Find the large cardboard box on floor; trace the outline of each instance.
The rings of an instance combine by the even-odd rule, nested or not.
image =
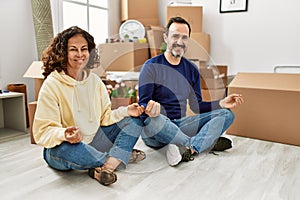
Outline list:
[[[300,74],[287,74],[265,73],[238,73],[229,85],[228,93],[239,93],[243,95],[244,103],[231,110],[235,113],[235,121],[229,128],[227,132],[229,134],[264,140],[300,146]]]
[[[140,21],[144,26],[151,25],[159,25],[158,4],[158,0],[121,0],[121,22],[122,22],[129,19],[134,19]]]
[[[42,85],[44,80],[44,76],[42,75],[43,71],[42,66],[43,66],[43,62],[41,61],[34,61],[29,67],[23,76],[23,77],[28,78],[32,78],[34,79],[35,95],[35,100],[37,100],[39,91]]]
[[[96,72],[102,69],[100,73],[104,71],[103,70],[108,71],[139,71],[141,67],[144,63],[149,57],[149,50],[147,42],[143,44],[132,42],[124,43],[118,42],[120,43],[109,43],[99,44],[98,49],[99,49],[99,53],[101,60],[101,66],[97,69],[93,70],[97,75],[102,75]]]
[[[192,32],[196,33],[197,32],[202,32],[203,13],[203,7],[201,6],[167,6],[166,23],[166,25],[168,21],[171,17],[175,17],[179,16],[187,20],[189,23],[191,27]]]

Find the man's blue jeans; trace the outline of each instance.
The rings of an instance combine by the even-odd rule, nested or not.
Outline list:
[[[129,160],[134,146],[136,143],[141,133],[142,129],[142,122],[140,118],[127,117],[119,122],[109,126],[100,126],[93,140],[90,144],[85,144],[82,142],[75,144],[71,144],[68,142],[64,142],[57,146],[52,148],[44,149],[44,158],[47,163],[53,168],[60,170],[69,170],[73,169],[78,170],[84,170],[101,166],[105,163],[108,157],[114,157],[120,160],[123,164],[123,166],[127,166]]]
[[[163,115],[153,118],[150,117],[146,118],[144,122],[145,126],[142,134],[142,138],[146,145],[155,148],[160,148],[168,144],[174,144],[192,148],[194,150],[199,153],[208,149],[212,146],[215,142],[227,129],[232,123],[234,119],[234,114],[230,110],[226,109],[219,109],[213,111],[195,115],[172,120]]]

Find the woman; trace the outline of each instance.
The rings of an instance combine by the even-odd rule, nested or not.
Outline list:
[[[127,107],[121,107],[116,110],[111,111],[111,104],[108,93],[104,84],[98,76],[89,70],[99,64],[99,57],[95,47],[94,38],[87,32],[77,27],[71,27],[58,34],[52,41],[43,53],[42,57],[45,81],[40,89],[33,127],[34,138],[38,144],[44,147],[44,158],[48,165],[57,170],[89,170],[89,175],[104,185],[109,185],[117,181],[117,176],[114,172],[117,167],[126,167],[129,161],[138,161],[145,158],[144,152],[133,148],[142,130],[142,123],[138,117],[144,112],[144,107],[140,107],[137,103],[132,104]]]

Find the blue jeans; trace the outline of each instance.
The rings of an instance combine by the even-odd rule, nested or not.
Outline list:
[[[55,169],[62,170],[84,170],[101,166],[105,163],[108,157],[112,157],[116,158],[121,161],[123,165],[127,166],[129,160],[134,146],[136,143],[142,131],[142,127],[143,123],[139,118],[127,117],[119,122],[109,126],[100,126],[93,140],[90,144],[86,144],[82,142],[75,144],[71,144],[68,142],[64,142],[56,147],[50,148],[44,148],[44,158],[48,165]]]
[[[189,147],[196,151],[197,154],[204,151],[211,147],[220,136],[232,123],[234,119],[234,114],[230,110],[226,109],[219,109],[213,111],[195,115],[172,120],[163,115],[153,118],[149,117],[145,119],[144,124],[144,129],[142,133],[142,138],[145,144],[153,148],[160,148],[168,144],[175,144],[181,146]]]

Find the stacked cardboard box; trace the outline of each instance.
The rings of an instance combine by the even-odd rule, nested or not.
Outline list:
[[[199,68],[200,72],[200,82],[202,97],[203,101],[209,102],[219,100],[225,97],[226,96],[227,84],[228,80],[227,79],[227,66],[225,65],[218,65],[214,66],[202,67]],[[194,114],[190,109],[188,105],[186,115],[189,116]]]
[[[203,7],[201,6],[167,6],[167,9],[166,24],[171,17],[179,16],[187,20],[189,23],[191,27],[192,32],[191,33],[191,38],[189,42],[189,46],[187,52],[185,53],[185,57],[189,59],[198,60],[202,62],[206,62],[209,61],[210,55],[210,35],[204,32],[202,27],[203,21]]]
[[[92,71],[102,77],[103,71],[139,71],[142,65],[149,57],[149,48],[147,43],[142,44],[134,42],[123,43],[122,41],[117,43],[106,43],[98,45],[98,49],[101,60],[101,67],[95,69]]]
[[[146,32],[147,40],[149,44],[150,52],[150,56],[153,57],[159,55],[161,52],[161,48],[164,41],[163,36],[163,34],[165,31],[164,27],[158,26],[149,26],[147,27],[146,28]]]
[[[159,25],[158,4],[158,0],[121,0],[121,22],[122,22],[126,20],[132,19],[140,21],[144,26],[153,25]]]

